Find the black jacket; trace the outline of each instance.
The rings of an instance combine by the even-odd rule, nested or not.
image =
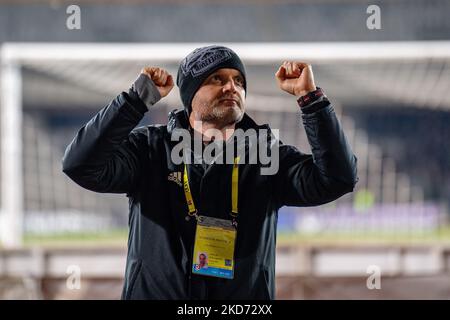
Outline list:
[[[170,154],[175,142],[171,141],[171,132],[176,128],[189,128],[184,110],[169,113],[168,125],[152,125],[134,129],[147,111],[146,106],[137,98],[122,92],[80,129],[66,150],[63,160],[63,171],[80,186],[96,192],[109,193],[126,193],[129,198],[129,230],[127,264],[122,299],[274,299],[276,230],[278,209],[283,206],[311,206],[327,203],[353,190],[356,182],[356,161],[330,103],[325,99],[316,112],[301,114],[313,155],[305,154],[290,145],[281,145],[279,149],[279,172],[274,175],[261,175],[259,164],[242,164],[239,169],[239,205],[238,228],[235,251],[235,272],[233,280],[191,275],[191,263],[196,219],[184,220],[188,210],[182,186],[173,179],[168,179],[169,175],[183,172],[183,166],[172,163]],[[213,164],[207,168],[200,165],[189,165],[189,177],[194,200],[201,213],[225,219],[230,219],[231,200],[231,164]],[[267,124],[260,127],[246,114],[237,127],[244,128],[268,128]]]

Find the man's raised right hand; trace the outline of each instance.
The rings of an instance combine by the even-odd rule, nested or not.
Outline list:
[[[174,86],[173,77],[165,70],[161,68],[157,67],[145,67],[141,70],[141,74],[145,74],[147,76],[153,81],[161,96],[162,97],[167,96]]]

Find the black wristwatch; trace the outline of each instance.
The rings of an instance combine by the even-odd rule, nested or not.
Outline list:
[[[325,96],[325,95],[322,89],[318,87],[315,88],[318,88],[314,91],[310,92],[309,93],[305,95],[300,97],[297,101],[300,107],[301,108],[302,108],[311,103],[319,99],[320,97]]]

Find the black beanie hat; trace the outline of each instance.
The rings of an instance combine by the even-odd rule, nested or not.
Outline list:
[[[240,71],[244,79],[244,88],[246,92],[246,77],[244,65],[236,53],[230,49],[223,46],[212,45],[204,47],[197,48],[181,61],[177,75],[177,85],[179,88],[181,99],[188,115],[189,115],[192,110],[191,103],[194,96],[198,89],[208,76],[217,70],[223,68],[231,68]]]

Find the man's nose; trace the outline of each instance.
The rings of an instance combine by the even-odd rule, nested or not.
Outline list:
[[[236,85],[233,79],[231,77],[225,84],[223,88],[224,93],[225,92],[229,91],[233,92],[233,93],[237,91]]]

